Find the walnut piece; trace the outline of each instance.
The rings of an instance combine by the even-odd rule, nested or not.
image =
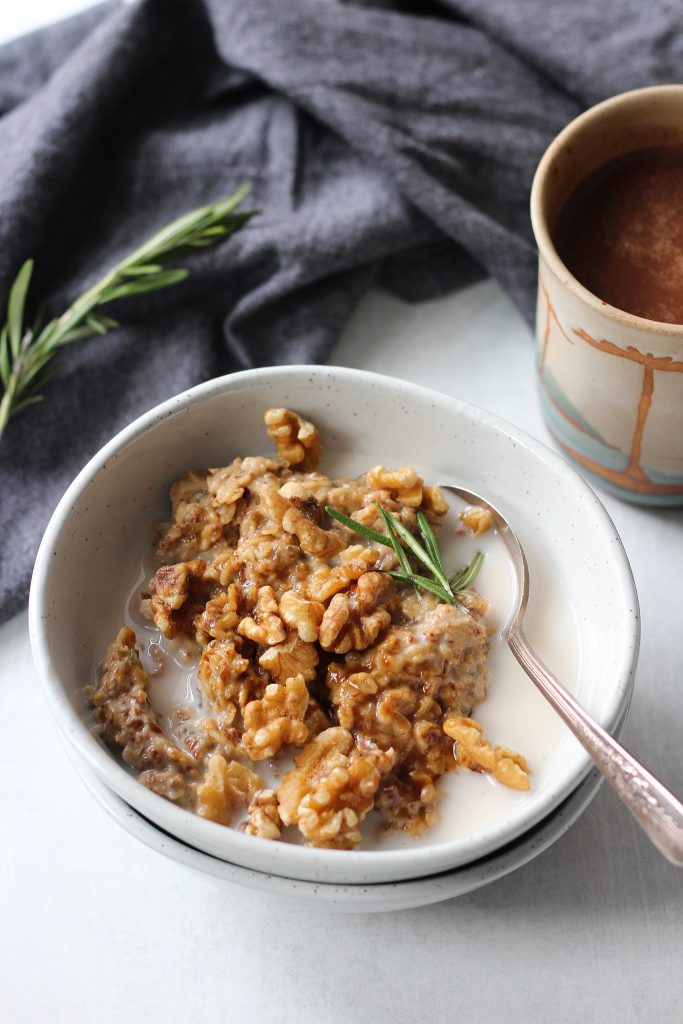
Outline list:
[[[375,548],[358,545],[351,545],[340,554],[340,563],[332,568],[326,565],[318,566],[309,576],[306,587],[308,597],[315,601],[324,602],[337,593],[347,588],[349,584],[373,568],[380,558],[380,552]]]
[[[252,761],[263,760],[274,757],[285,744],[302,746],[308,738],[308,730],[304,722],[308,704],[308,690],[303,676],[299,674],[287,680],[284,684],[272,683],[266,687],[262,698],[248,703],[244,709],[243,714],[246,730],[242,739],[242,746]]]
[[[299,481],[290,481],[278,489],[277,493],[278,501],[287,503],[281,506],[284,511],[293,508],[315,526],[321,527],[325,518],[325,513],[323,507],[313,493],[306,489]],[[344,546],[342,541],[340,546]]]
[[[285,511],[282,520],[282,527],[287,533],[296,536],[303,551],[308,554],[314,555],[320,558],[328,558],[339,552],[344,545],[344,540],[340,532],[324,529],[311,519],[309,514],[299,505],[294,504]]]
[[[423,482],[414,469],[407,467],[401,467],[396,470],[389,470],[379,464],[366,473],[367,482],[369,486],[388,491],[393,494],[404,504],[417,509],[422,503],[423,495]]]
[[[344,729],[333,727],[319,734],[295,759],[296,767],[285,775],[277,792],[281,819],[285,825],[297,824],[308,845],[336,849],[353,849],[361,840],[360,823],[371,808],[382,776],[393,765],[393,752],[380,750],[368,744],[363,752],[355,748],[352,735]]]
[[[422,508],[436,515],[444,515],[448,510],[448,505],[440,487],[436,485],[423,485],[422,494]]]
[[[278,809],[277,799],[275,791],[270,789],[263,789],[256,793],[249,804],[248,811],[249,820],[244,829],[245,833],[266,839],[275,840],[281,837],[281,821]]]
[[[220,594],[207,602],[202,613],[195,618],[194,623],[196,639],[201,643],[208,643],[210,638],[217,639],[228,639],[241,620],[238,610],[240,594],[240,589],[238,585],[233,583],[228,586],[227,592]]]
[[[182,630],[183,621],[182,608],[188,599],[193,582],[202,581],[206,563],[200,559],[163,566],[156,572],[151,586],[152,594],[150,602],[150,609],[155,625],[169,639],[178,635]]]
[[[314,644],[302,641],[297,632],[292,632],[287,637],[284,642],[268,648],[259,658],[259,665],[266,670],[279,682],[285,683],[290,677],[301,674],[307,682],[311,681],[315,678],[319,657]]]
[[[207,489],[207,474],[192,469],[174,482],[170,492],[172,512],[172,522],[165,525],[165,530],[157,546],[156,553],[157,560],[163,564],[186,561],[211,548],[222,540],[224,527],[228,525],[234,516],[236,508],[234,504],[215,507],[212,498]]]
[[[457,763],[476,771],[483,771],[491,774],[503,784],[513,789],[528,790],[530,785],[527,773],[528,769],[525,759],[521,755],[501,746],[493,746],[484,736],[483,726],[472,718],[458,717],[447,717],[443,724],[443,730],[456,744],[455,754]]]
[[[205,648],[200,659],[198,675],[205,694],[217,716],[221,726],[231,726],[235,719],[237,706],[244,707],[254,695],[253,690],[255,681],[253,669],[248,658],[242,656],[239,647],[243,641],[234,633],[230,638],[212,640]]]
[[[227,761],[220,753],[214,753],[208,759],[204,778],[196,787],[196,813],[200,816],[224,825],[231,824],[238,807],[247,805],[254,794],[263,787],[263,782],[252,770],[236,761]]]
[[[349,650],[363,650],[371,645],[391,622],[391,615],[387,608],[380,605],[389,601],[393,594],[393,585],[390,579],[380,572],[364,572],[347,594],[335,594],[325,611],[319,632],[319,642],[324,648],[338,654],[344,654]]]
[[[470,532],[476,535],[488,531],[493,525],[493,516],[490,510],[475,506],[471,506],[460,513],[460,519]]]
[[[302,502],[308,502],[313,496],[311,492],[305,485],[305,483],[299,480],[289,480],[278,489],[279,496],[287,500],[297,499]]]
[[[279,457],[289,464],[303,470],[313,469],[319,463],[322,453],[322,443],[319,433],[313,424],[303,419],[296,413],[284,408],[272,408],[265,411],[264,418],[269,436],[274,439]]]
[[[330,727],[332,724],[328,716],[314,697],[309,694],[308,706],[304,722],[308,730],[308,736],[310,740]]]
[[[319,632],[319,642],[323,648],[341,655],[352,649],[362,650],[370,646],[391,622],[390,612],[384,607],[377,606],[389,599],[393,590],[391,580],[380,573],[373,572],[362,574],[348,593],[336,593],[324,613]]]
[[[243,495],[246,489],[254,480],[268,472],[275,472],[280,468],[280,464],[274,460],[258,456],[250,456],[243,459],[237,458],[229,466],[210,469],[207,484],[207,489],[213,500],[214,506],[227,505],[234,505]]]
[[[272,646],[280,643],[285,640],[285,630],[279,615],[279,608],[272,586],[261,586],[258,591],[257,601],[252,616],[244,617],[237,628],[237,632],[256,643],[265,646]]]
[[[283,593],[280,599],[280,614],[283,622],[289,627],[296,630],[301,640],[313,644],[318,638],[319,629],[325,609],[322,603],[309,600],[300,596],[293,589]]]

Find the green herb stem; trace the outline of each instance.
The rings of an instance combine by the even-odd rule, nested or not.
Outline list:
[[[471,586],[478,574],[484,562],[484,555],[480,552],[476,552],[470,563],[449,579],[453,592],[460,592]]]
[[[332,518],[338,521],[352,531],[366,538],[391,548],[393,547],[390,537],[360,523],[354,520],[350,517],[330,506],[325,506],[325,512]]]
[[[407,553],[401,545],[394,527],[391,516],[383,507],[378,504],[377,507],[385,523],[388,534],[402,570],[404,578],[410,577],[412,572]],[[413,584],[416,594],[418,593],[418,583],[413,579]]]
[[[64,345],[107,333],[119,326],[117,321],[96,311],[101,306],[115,300],[172,286],[185,279],[190,272],[184,268],[163,266],[196,249],[216,245],[241,228],[257,211],[234,212],[249,190],[246,185],[239,188],[228,198],[187,212],[164,227],[111,269],[97,282],[79,297],[59,316],[42,327],[37,323],[30,327],[25,326],[25,306],[34,265],[30,259],[23,264],[11,288],[8,300],[6,323],[0,331],[0,378],[4,388],[0,406],[0,439],[11,416],[29,405],[42,400],[41,392],[52,374],[46,367]]]

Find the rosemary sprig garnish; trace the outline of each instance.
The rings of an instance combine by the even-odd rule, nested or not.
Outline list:
[[[480,551],[476,553],[469,564],[448,578],[436,536],[427,518],[422,511],[417,511],[417,521],[424,544],[420,542],[393,513],[377,504],[377,508],[387,528],[385,534],[364,525],[332,507],[326,505],[325,510],[328,515],[359,535],[393,549],[399,561],[400,570],[384,570],[388,575],[399,581],[430,592],[443,602],[464,607],[456,596],[472,584],[482,566],[484,557]],[[431,578],[414,572],[409,561],[410,553],[431,572]]]
[[[114,300],[171,286],[186,278],[190,271],[180,267],[165,269],[164,265],[195,249],[213,246],[240,229],[257,211],[235,211],[250,189],[243,185],[226,199],[189,211],[168,224],[110,270],[94,285],[72,303],[62,315],[42,326],[37,321],[31,326],[25,325],[25,306],[34,263],[31,259],[24,262],[9,293],[6,322],[0,331],[0,376],[4,390],[0,405],[0,438],[11,415],[43,399],[41,392],[54,371],[45,369],[63,345],[97,335],[102,335],[119,326],[115,320],[94,310]]]

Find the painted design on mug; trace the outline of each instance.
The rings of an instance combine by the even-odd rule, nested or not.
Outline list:
[[[573,329],[571,335],[560,322],[543,282],[539,279],[540,291],[546,306],[546,319],[543,337],[539,339],[538,370],[545,413],[551,431],[560,446],[588,472],[596,475],[610,489],[628,496],[671,498],[683,496],[683,481],[678,477],[667,477],[644,465],[642,461],[643,436],[652,406],[656,373],[683,373],[683,362],[642,352],[633,347],[623,348],[606,339],[597,340],[582,328]],[[557,326],[561,336],[570,345],[585,344],[609,356],[625,360],[643,367],[639,393],[634,392],[635,420],[628,447],[610,444],[565,395],[547,364],[553,324]]]

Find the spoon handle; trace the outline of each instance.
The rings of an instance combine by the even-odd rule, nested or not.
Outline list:
[[[660,852],[674,865],[683,867],[683,804],[610,735],[592,719],[545,666],[530,646],[519,625],[515,623],[508,635],[508,642],[514,656],[528,675],[558,713],[578,740],[588,752],[609,783]]]

